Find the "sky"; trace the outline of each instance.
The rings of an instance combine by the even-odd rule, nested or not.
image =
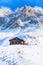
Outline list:
[[[14,10],[18,7],[23,7],[21,6],[28,5],[34,7],[35,6],[39,6],[43,8],[43,0],[0,0],[0,8],[2,6],[12,8],[10,9]]]

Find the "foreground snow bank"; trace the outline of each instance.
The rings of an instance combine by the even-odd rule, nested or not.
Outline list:
[[[39,46],[35,45],[31,46],[25,46],[17,45],[13,45],[15,46],[11,46],[3,47],[1,45],[0,50],[0,65],[43,65],[43,46]]]

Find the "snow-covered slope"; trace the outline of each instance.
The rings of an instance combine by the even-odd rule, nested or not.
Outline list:
[[[15,46],[10,46],[4,47],[0,47],[0,65],[43,65],[43,46],[22,46],[19,45]]]

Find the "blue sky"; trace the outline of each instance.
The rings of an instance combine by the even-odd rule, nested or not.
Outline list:
[[[43,0],[0,0],[0,8],[2,6],[11,8],[13,10],[17,8],[17,7],[21,7],[25,5],[28,5],[33,7],[34,6],[38,6],[43,7]]]

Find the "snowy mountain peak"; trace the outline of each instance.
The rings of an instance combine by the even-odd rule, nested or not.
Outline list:
[[[43,14],[43,9],[40,7],[34,7],[34,9],[33,7],[34,11],[38,13]]]
[[[8,15],[12,13],[12,10],[11,12],[10,8],[5,7],[1,7],[0,10],[0,17],[5,17],[3,16]]]
[[[0,28],[1,30],[7,29],[8,27],[10,29],[12,28],[13,29],[14,28],[14,29],[18,27],[20,27],[20,28],[26,28],[29,27],[30,24],[37,24],[38,23],[41,22],[42,25],[42,22],[43,22],[43,9],[40,9],[40,8],[32,8],[32,7],[25,5],[24,7],[18,8],[17,10],[15,10],[15,12],[12,12],[11,10],[6,8],[4,9],[4,8],[0,9],[1,14],[0,14]],[[41,20],[39,21],[39,20]],[[6,15],[6,16],[5,15]],[[5,17],[4,16],[5,16]],[[3,22],[4,21],[4,22]],[[29,22],[30,21],[30,22]],[[28,23],[28,24],[27,24]]]
[[[25,5],[22,10],[23,11],[24,11],[26,15],[30,16],[34,16],[35,15],[34,12],[33,8],[29,6]]]

